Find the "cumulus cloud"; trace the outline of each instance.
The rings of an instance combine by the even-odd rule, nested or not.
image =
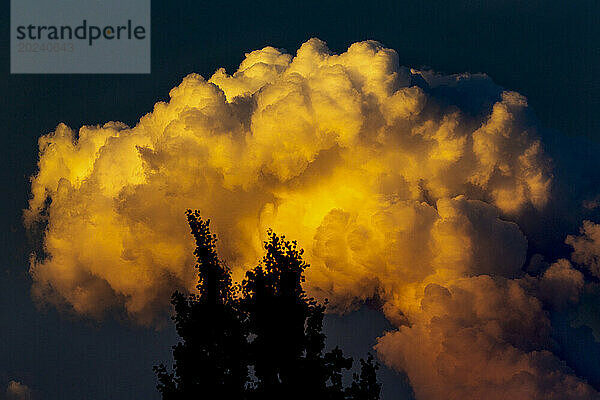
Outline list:
[[[600,225],[586,219],[580,229],[580,235],[568,235],[565,242],[573,248],[571,259],[580,266],[581,269],[588,272],[596,278],[600,278]],[[582,298],[578,305],[572,325],[576,327],[584,325],[591,328],[596,341],[600,341],[600,323],[598,306],[600,298],[600,285],[596,282],[586,282],[584,288]]]
[[[572,375],[572,371],[551,352],[553,347],[550,332],[550,323],[539,301],[526,293],[516,280],[478,276],[459,280],[447,286],[431,284],[426,287],[421,304],[421,312],[411,319],[411,326],[401,326],[397,331],[386,333],[375,347],[385,363],[407,372],[418,399],[426,400],[441,399],[505,399],[528,400],[593,399],[598,398],[598,393],[590,386]]]
[[[39,171],[31,180],[32,197],[25,213],[26,224],[45,223],[44,255],[32,256],[33,295],[41,301],[68,306],[78,313],[95,317],[112,308],[122,308],[137,320],[149,324],[166,305],[173,289],[195,290],[193,246],[182,212],[187,208],[201,209],[220,238],[220,252],[239,279],[260,257],[267,227],[298,241],[312,266],[307,272],[308,291],[314,296],[330,299],[331,309],[345,313],[372,297],[380,299],[387,318],[399,329],[382,337],[376,350],[387,365],[406,370],[419,398],[495,398],[502,384],[517,398],[547,398],[553,393],[588,399],[596,392],[576,377],[552,353],[549,322],[543,310],[544,292],[560,292],[564,302],[576,301],[582,278],[565,260],[552,265],[538,278],[523,276],[528,241],[513,220],[531,208],[541,210],[550,200],[552,174],[524,96],[501,89],[485,75],[444,75],[402,67],[396,53],[372,41],[354,43],[344,54],[332,54],[321,40],[310,39],[292,56],[272,46],[249,53],[233,75],[220,68],[208,81],[193,73],[170,92],[170,102],[160,102],[132,128],[116,121],[100,126],[84,126],[77,132],[62,124],[40,139]]]
[[[580,232],[581,234],[577,236],[571,235],[567,236],[566,243],[573,247],[572,260],[585,266],[593,276],[600,278],[600,225],[589,221],[584,221]]]
[[[540,292],[537,297],[552,305],[556,308],[560,308],[565,305],[577,303],[584,287],[584,277],[582,273],[572,267],[571,263],[568,260],[560,259],[549,267],[543,274],[540,280]]]
[[[366,232],[371,231],[381,247],[386,235],[416,235],[419,243],[405,246],[436,246],[456,263],[469,256],[474,261],[461,267],[490,273],[494,261],[485,256],[485,241],[469,243],[472,234],[497,234],[506,240],[517,227],[509,225],[497,232],[491,227],[477,226],[478,211],[486,219],[494,207],[509,215],[528,205],[541,207],[549,200],[550,172],[530,120],[525,99],[514,92],[495,92],[473,112],[464,113],[449,100],[448,91],[467,91],[472,80],[492,85],[484,76],[441,76],[400,67],[396,53],[373,42],[356,43],[341,55],[330,54],[324,43],[313,38],[302,46],[295,57],[270,47],[248,54],[236,72],[230,76],[220,68],[208,82],[194,73],[171,91],[169,103],[159,103],[132,128],[114,121],[101,126],[84,126],[77,132],[62,124],[53,132],[40,138],[39,172],[32,178],[32,197],[25,217],[27,224],[47,217],[44,245],[48,257],[31,260],[35,295],[53,302],[64,302],[83,314],[100,314],[105,308],[124,306],[131,315],[144,319],[164,303],[165,294],[177,287],[194,288],[190,240],[181,213],[187,207],[197,208],[214,220],[224,257],[236,266],[255,261],[260,253],[261,240],[268,226],[297,239],[308,249],[316,239],[315,252],[328,251],[321,242],[329,224],[345,215]],[[412,252],[404,267],[423,277],[437,270]],[[468,256],[444,243],[441,236],[469,247]],[[466,204],[474,199],[490,202],[491,206]],[[420,267],[408,267],[409,258],[419,258]],[[519,258],[524,246],[522,238],[517,238],[521,243],[515,257]],[[324,280],[331,267],[318,272]],[[366,271],[375,257],[361,264]],[[448,90],[439,94],[436,89],[442,86]],[[326,264],[321,256],[314,264]],[[463,194],[470,199],[454,200]],[[511,259],[506,268],[515,268]],[[432,259],[430,250],[423,255]]]
[[[8,384],[6,391],[7,400],[32,400],[32,393],[29,387],[17,381],[11,380]]]

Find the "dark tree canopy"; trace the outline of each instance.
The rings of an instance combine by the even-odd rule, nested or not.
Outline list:
[[[239,286],[232,283],[230,269],[218,258],[216,250],[216,236],[210,233],[209,220],[203,220],[198,211],[187,210],[187,217],[196,245],[198,277],[197,294],[185,295],[176,291],[172,297],[175,313],[174,319],[181,342],[173,347],[174,366],[171,374],[163,364],[154,368],[158,378],[158,388],[164,400],[179,399],[232,399],[256,400],[301,398],[305,399],[374,400],[379,399],[380,389],[376,374],[378,367],[371,355],[365,360],[360,360],[362,371],[353,375],[353,381],[349,387],[343,385],[343,371],[351,369],[353,359],[344,357],[339,347],[325,353],[325,336],[322,331],[325,306],[308,297],[303,288],[304,270],[310,266],[305,263],[295,241],[290,242],[270,231],[264,245],[266,253],[261,263],[249,272]]]
[[[200,398],[199,393],[222,393],[222,398],[242,398],[248,378],[248,370],[247,361],[244,356],[247,352],[247,335],[245,325],[245,316],[240,307],[237,288],[232,285],[230,270],[218,258],[216,251],[216,236],[210,233],[209,222],[201,219],[198,213],[187,210],[187,219],[196,243],[194,254],[197,259],[198,279],[198,294],[185,295],[176,291],[172,297],[175,313],[174,319],[177,331],[182,341],[173,347],[174,366],[173,373],[168,373],[164,365],[155,367],[159,382],[158,387],[165,400]]]

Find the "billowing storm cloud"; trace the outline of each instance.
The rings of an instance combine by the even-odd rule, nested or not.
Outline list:
[[[593,398],[598,394],[554,356],[549,323],[542,304],[576,302],[583,286],[583,276],[566,260],[559,260],[537,277],[523,276],[528,241],[513,220],[528,210],[542,210],[550,199],[552,175],[525,98],[517,93],[501,90],[484,75],[446,75],[401,67],[397,53],[371,41],[355,43],[343,54],[331,54],[324,43],[313,38],[301,46],[295,57],[271,47],[249,53],[233,75],[220,68],[208,81],[193,73],[170,92],[170,102],[160,102],[132,128],[118,122],[83,127],[76,132],[63,124],[40,139],[39,171],[32,179],[32,196],[25,214],[26,224],[45,223],[44,255],[32,256],[33,293],[38,300],[71,308],[78,313],[95,317],[112,308],[124,309],[132,318],[147,324],[168,307],[169,294],[176,289],[192,290],[196,284],[191,240],[183,213],[186,208],[200,209],[220,238],[220,254],[232,267],[236,279],[257,262],[268,227],[299,242],[311,264],[306,281],[311,295],[329,299],[332,311],[348,312],[370,298],[380,299],[385,316],[399,329],[382,336],[376,350],[387,365],[406,371],[419,399],[497,399],[503,386],[514,399]],[[573,257],[586,258],[589,250],[580,250]]]

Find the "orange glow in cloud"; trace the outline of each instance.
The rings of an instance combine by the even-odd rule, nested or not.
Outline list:
[[[526,99],[515,92],[499,92],[474,109],[451,104],[442,88],[458,93],[489,79],[482,75],[442,75],[400,67],[397,54],[373,41],[354,43],[344,54],[331,54],[323,42],[314,38],[303,44],[294,57],[270,46],[248,54],[233,76],[220,68],[208,81],[193,73],[171,91],[169,103],[160,102],[132,128],[116,122],[74,131],[64,125],[40,139],[39,173],[32,178],[32,197],[24,218],[28,224],[47,219],[44,245],[48,258],[32,258],[33,294],[42,301],[68,306],[83,315],[98,316],[111,307],[124,308],[132,318],[147,324],[168,307],[169,294],[176,289],[193,290],[196,282],[191,238],[182,212],[189,207],[212,219],[222,257],[232,266],[237,279],[260,258],[267,227],[298,241],[312,267],[306,272],[310,294],[330,300],[333,311],[347,312],[374,295],[381,299],[386,316],[399,328],[381,338],[377,350],[386,364],[406,371],[420,399],[479,399],[505,387],[500,393],[515,399],[544,399],[552,391],[573,399],[591,398],[592,389],[569,373],[552,353],[547,319],[538,299],[546,284],[573,287],[578,295],[577,274],[566,260],[545,278],[525,279],[521,274],[528,243],[516,224],[507,220],[530,207],[542,209],[550,198],[551,172],[530,118]]]

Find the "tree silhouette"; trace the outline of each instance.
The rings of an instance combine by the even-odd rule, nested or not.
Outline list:
[[[230,270],[218,258],[216,251],[216,236],[210,233],[209,226],[210,221],[203,221],[197,211],[187,210],[187,219],[196,243],[194,254],[197,258],[198,280],[198,294],[185,295],[176,291],[172,297],[175,313],[174,319],[177,332],[183,341],[173,347],[174,371],[170,375],[163,364],[154,368],[159,380],[158,388],[165,400],[198,398],[200,393],[220,393],[223,398],[242,398],[248,375],[247,361],[242,356],[246,354],[247,341],[244,326],[245,316],[240,310],[236,287],[232,286]]]
[[[351,369],[353,359],[344,357],[342,350],[337,348],[325,353],[325,336],[322,331],[325,306],[308,297],[302,287],[305,269],[309,267],[302,259],[303,251],[298,249],[295,241],[290,242],[270,231],[264,244],[266,253],[261,263],[249,272],[239,286],[232,283],[230,270],[218,257],[216,251],[216,236],[210,233],[210,220],[203,220],[198,211],[187,210],[186,215],[195,240],[198,275],[198,293],[186,296],[176,291],[171,298],[176,311],[173,319],[182,341],[173,347],[174,366],[171,374],[163,364],[154,368],[159,382],[157,386],[164,400],[181,399],[234,399],[255,400],[308,398],[338,400],[379,400],[380,388],[376,374],[378,367],[371,354],[366,360],[361,360],[361,374],[353,374],[353,381],[349,387],[343,385],[343,371]]]

